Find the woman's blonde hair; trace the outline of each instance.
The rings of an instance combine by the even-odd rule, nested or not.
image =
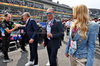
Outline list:
[[[73,17],[75,20],[75,21],[71,27],[72,29],[76,29],[75,28],[76,25],[78,29],[79,29],[81,30],[77,33],[84,39],[87,38],[86,32],[87,33],[88,32],[87,21],[88,23],[89,15],[88,8],[84,5],[83,4],[81,5],[75,6],[73,9]]]
[[[5,17],[0,17],[0,22],[4,21]]]

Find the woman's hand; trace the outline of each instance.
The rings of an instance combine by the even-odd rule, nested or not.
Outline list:
[[[69,54],[65,54],[65,56],[69,58],[70,55]]]

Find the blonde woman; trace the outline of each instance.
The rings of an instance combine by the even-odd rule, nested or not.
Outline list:
[[[69,41],[68,41],[65,53],[65,54],[68,58],[70,55],[71,65],[72,66],[93,66],[94,58],[94,54],[96,47],[95,42],[98,34],[99,28],[98,24],[96,23],[91,23],[88,21],[89,17],[89,15],[88,8],[84,5],[83,4],[81,5],[75,6],[73,9],[73,17],[75,21],[72,25],[71,27]]]

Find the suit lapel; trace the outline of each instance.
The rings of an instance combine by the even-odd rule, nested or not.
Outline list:
[[[30,17],[26,25],[26,27],[27,27],[30,21]]]
[[[30,17],[26,25],[25,29],[27,30],[28,25],[30,21]]]
[[[52,28],[53,28],[56,22],[56,20],[54,18],[51,23],[52,23],[51,30],[52,33]],[[48,20],[46,23],[46,33],[47,31]]]
[[[52,22],[53,25],[51,27],[51,32],[52,30],[52,29],[54,26],[56,22],[55,18]]]

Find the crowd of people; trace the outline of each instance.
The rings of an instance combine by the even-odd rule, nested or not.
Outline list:
[[[16,15],[20,15],[24,12],[19,11],[21,10],[15,11],[14,11],[6,9],[7,10],[0,9],[0,14],[11,13],[9,14]]]
[[[26,10],[23,12],[19,10],[15,11],[6,9],[7,10],[0,9],[0,14],[4,14],[9,13],[12,15],[20,15],[25,12],[28,12]],[[31,16],[39,16],[40,17],[44,15],[43,13],[35,11],[35,13],[33,12],[30,13]]]
[[[23,6],[34,7],[34,8],[47,9],[45,10],[49,9],[47,8],[40,4],[40,5],[36,3],[37,4],[34,4],[30,2],[17,1],[17,0],[14,1],[12,0],[11,1],[5,0],[6,1],[2,0],[0,1],[3,2],[15,4]],[[65,9],[54,8],[54,11],[62,12],[67,13],[71,13],[72,15],[72,12],[71,11],[63,10]]]
[[[30,2],[23,2],[23,1],[11,0],[11,1],[8,1],[8,0],[1,0],[1,2],[12,3],[12,4],[22,5],[22,6],[29,6],[29,7],[40,8],[40,9],[46,9],[47,10],[48,8],[44,8],[44,6],[40,4],[38,4],[36,3],[36,4],[34,4]],[[13,15],[21,15],[22,13],[27,12],[27,9],[24,10],[24,12],[19,9],[15,10],[14,9],[9,10],[9,9],[2,9],[2,8],[0,8],[0,14],[5,14],[5,13],[9,13]],[[36,17],[39,16],[40,17],[44,16],[44,14],[40,12],[35,11],[33,12],[33,11],[30,12],[31,16],[36,16]],[[65,10],[65,9],[59,9],[59,8],[54,7],[54,11],[58,11],[58,12],[71,13],[72,14],[72,12],[68,10]],[[55,15],[55,18],[60,19],[60,18],[67,18],[67,16],[58,16],[58,15]],[[35,12],[35,13],[34,13]]]
[[[43,47],[47,47],[48,57],[48,61],[50,66],[57,66],[57,60],[58,48],[59,50],[61,46],[61,42],[64,36],[64,29],[67,29],[67,35],[69,35],[69,39],[67,43],[67,46],[65,50],[65,56],[69,58],[70,57],[71,62],[71,66],[93,66],[94,58],[94,57],[96,46],[95,42],[97,38],[99,31],[99,27],[98,23],[94,22],[90,22],[89,19],[88,9],[84,4],[76,6],[73,9],[73,20],[72,22],[70,18],[67,22],[62,21],[64,20],[62,18],[61,21],[56,20],[54,16],[55,16],[55,14],[54,9],[50,8],[46,10],[48,11],[46,13],[48,21],[46,23],[45,32],[43,33],[44,37],[43,44],[42,42]],[[12,59],[10,59],[8,55],[8,51],[10,39],[10,34],[17,28],[21,30],[22,34],[21,34],[23,38],[22,39],[21,46],[22,52],[27,52],[27,50],[25,48],[25,43],[27,43],[29,44],[30,54],[30,58],[29,62],[26,63],[25,66],[31,66],[29,65],[39,66],[38,58],[38,54],[37,50],[39,38],[38,31],[38,26],[35,20],[30,18],[30,13],[28,12],[24,12],[22,15],[22,22],[21,20],[20,24],[16,24],[12,22],[11,21],[11,14],[7,13],[6,12],[5,16],[1,22],[1,27],[2,43],[2,50],[4,55],[4,59],[3,62],[10,62],[14,60]],[[14,28],[11,28],[11,25],[14,25]],[[25,33],[22,32],[24,31]]]
[[[40,5],[36,5],[34,4],[33,6],[33,3],[31,4],[27,2],[20,1],[16,0],[15,1],[11,0],[12,1],[5,0],[7,1],[1,0],[1,2],[3,2],[15,4],[23,6],[27,6],[31,7],[44,9],[44,7]]]

